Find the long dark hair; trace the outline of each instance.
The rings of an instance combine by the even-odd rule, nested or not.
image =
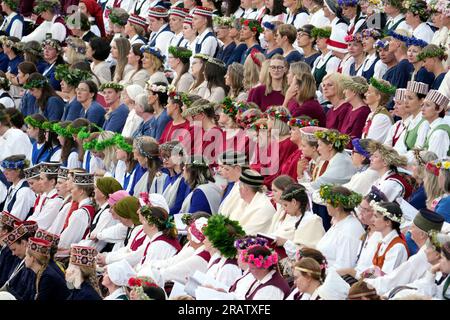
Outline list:
[[[143,52],[141,52],[140,48],[144,45],[140,43],[136,43],[131,46],[131,50],[133,53],[135,55],[140,57],[139,59],[138,66],[137,70],[134,71],[130,79],[132,79],[134,75],[142,69],[143,69],[142,62],[143,56]]]
[[[41,144],[46,142],[45,135],[45,130],[40,128],[39,128],[38,132],[37,143]],[[47,118],[40,114],[36,114],[30,115],[31,118],[41,123],[47,121]]]
[[[134,157],[133,152],[133,151],[129,152],[125,152],[127,153],[127,158],[125,162],[126,164],[126,169],[128,173],[131,173],[138,162]],[[133,138],[129,137],[125,137],[125,142],[130,145],[133,145]]]
[[[62,145],[61,154],[61,162],[66,162],[71,152],[74,148],[78,148],[78,146],[76,142],[73,138],[74,137],[64,137],[64,144]],[[71,123],[71,121],[64,121],[59,124],[63,128],[67,128]]]
[[[206,184],[209,182],[215,182],[214,178],[212,175],[210,168],[206,165],[202,165],[186,164],[186,171],[189,177],[186,181],[186,182],[189,186],[191,190],[194,190],[197,186],[202,184]]]
[[[226,95],[227,95],[229,90],[228,86],[225,85],[225,81],[226,69],[224,66],[220,66],[215,63],[213,63],[208,61],[205,65],[205,71],[204,69],[205,78],[206,82],[207,80],[207,86],[209,90],[211,90],[213,86],[220,87],[224,88],[225,94]]]
[[[57,94],[51,85],[47,82],[45,82],[42,88],[38,88],[42,90],[42,93],[39,99],[37,99],[37,104],[41,111],[44,112],[46,107],[46,105],[50,97],[54,96],[58,96]],[[31,74],[28,80],[28,82],[35,81],[43,81],[48,79],[40,73],[36,72]]]
[[[90,133],[98,131],[96,127],[91,125],[90,121],[84,118],[77,118],[72,122],[71,126],[72,128],[79,129],[83,127],[88,127],[88,130]],[[80,145],[77,144],[78,154],[78,159],[81,163],[83,160],[84,155],[85,151],[81,144]]]
[[[188,72],[190,67],[190,58],[186,58],[180,57],[176,59],[178,59],[183,63],[183,67],[180,73],[181,74],[177,74],[177,78],[175,79],[174,86],[176,87],[182,75]],[[183,47],[177,47],[177,51],[183,52],[187,52],[189,50]]]

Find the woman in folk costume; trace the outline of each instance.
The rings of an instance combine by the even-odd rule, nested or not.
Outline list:
[[[120,83],[126,87],[130,85],[138,85],[144,88],[146,83],[149,80],[150,76],[149,72],[143,68],[142,59],[143,61],[143,52],[140,50],[143,44],[137,43],[131,45],[130,53],[128,56],[128,62],[133,68],[126,73]]]
[[[296,0],[288,0],[283,2],[283,6],[287,7],[287,13],[283,19],[285,24],[290,24],[295,26],[296,30],[302,27],[309,22],[310,16],[308,12],[303,5],[302,1]]]
[[[322,186],[320,190],[320,196],[322,200],[326,205],[328,213],[332,218],[334,223],[317,244],[316,248],[322,252],[326,257],[330,265],[336,269],[343,268],[353,268],[356,263],[358,251],[357,250],[360,243],[360,237],[364,234],[364,230],[361,224],[358,220],[352,213],[357,205],[361,202],[362,198],[359,194],[352,192],[345,188],[340,186],[335,186],[327,184]]]
[[[50,301],[59,300],[64,300],[68,297],[69,293],[64,276],[64,273],[60,270],[55,269],[50,266],[50,254],[52,245],[51,242],[37,238],[30,238],[28,242],[25,258],[25,263],[26,267],[32,270],[36,275],[36,294],[34,300]]]
[[[45,135],[45,130],[42,123],[47,122],[47,120],[43,115],[39,114],[32,114],[34,115],[27,116],[24,120],[27,125],[27,134],[31,139],[35,140],[32,146],[32,150],[31,165],[35,165],[41,162],[49,161],[50,158],[51,146],[47,143]]]
[[[345,100],[352,106],[346,118],[341,127],[340,131],[348,135],[352,138],[361,138],[366,121],[366,120],[371,111],[365,102],[365,94],[368,89],[368,84],[365,78],[358,76],[353,77],[345,77],[342,79],[344,90]],[[351,147],[350,143],[349,147]]]
[[[64,199],[60,197],[56,188],[60,163],[42,162],[40,165],[40,182],[43,192],[39,197],[40,199],[35,206],[33,213],[28,219],[28,220],[37,222],[40,229],[49,230],[49,229],[57,216],[64,203]]]
[[[15,155],[5,158],[1,163],[1,167],[3,167],[5,176],[8,181],[12,184],[8,189],[6,200],[3,204],[3,209],[20,220],[25,220],[28,216],[32,214],[32,210],[36,197],[25,178],[24,170],[28,167],[29,162],[26,160],[24,155]]]
[[[70,251],[70,262],[65,274],[67,285],[70,289],[70,293],[66,300],[102,300],[101,293],[98,283],[96,272],[96,258],[97,252],[94,248],[72,245]]]
[[[88,119],[82,118],[78,118],[73,121],[67,129],[74,141],[77,148],[78,158],[79,163],[81,164],[80,167],[86,170],[86,172],[94,174],[99,170],[102,170],[103,164],[101,159],[94,156],[93,151],[91,151],[95,149],[97,140],[100,134],[98,127],[94,123],[90,123]]]
[[[243,230],[237,221],[231,220],[221,215],[213,215],[208,220],[207,226],[203,230],[203,234],[207,237],[204,241],[206,251],[207,251],[211,254],[211,258],[208,264],[208,268],[206,273],[227,286],[231,286],[242,274],[242,271],[238,265],[237,258],[236,260],[237,251],[234,245],[235,241],[245,235]]]
[[[145,192],[162,194],[164,185],[168,175],[161,171],[162,167],[162,161],[160,156],[159,145],[157,141],[154,138],[146,136],[141,136],[134,140],[133,148],[134,158],[138,161],[140,166],[144,169],[144,173],[137,182],[134,189],[134,195],[138,195],[142,192]]]
[[[33,300],[35,295],[35,284],[36,276],[34,272],[25,266],[25,261],[26,251],[28,244],[28,240],[33,237],[37,229],[37,223],[30,221],[26,221],[22,222],[14,223],[14,229],[3,238],[4,243],[8,246],[14,256],[17,258],[18,262],[5,279],[6,281],[0,291],[6,291],[13,295],[16,300]]]
[[[348,293],[351,286],[338,274],[334,268],[327,269],[327,275],[322,285],[317,289],[316,293],[317,295],[315,299],[318,300],[346,300],[348,297]]]
[[[153,261],[150,264],[155,274],[159,274],[162,280],[160,285],[162,286],[165,282],[174,281],[184,284],[186,284],[187,279],[197,271],[205,273],[207,269],[211,256],[209,252],[206,251],[204,243],[205,237],[202,230],[207,224],[207,218],[203,217],[195,219],[189,226],[187,229],[188,233],[188,242],[178,254],[171,258],[165,260]]]
[[[78,168],[81,166],[81,162],[79,159],[78,147],[78,143],[74,140],[73,136],[69,130],[69,125],[71,125],[71,121],[63,121],[63,122],[52,124],[52,130],[56,132],[58,136],[58,139],[62,147],[61,155],[61,159],[62,165],[70,169]]]
[[[423,148],[436,154],[440,158],[444,158],[450,155],[450,127],[444,118],[446,114],[446,110],[450,100],[440,92],[435,90],[430,90],[424,100],[422,107],[422,114],[424,119],[429,123],[430,127],[429,132],[428,132],[424,143]]]
[[[182,248],[177,239],[177,230],[172,218],[165,209],[150,204],[145,206],[144,206],[138,211],[139,215],[139,219],[143,226],[144,232],[150,240],[146,245],[142,259],[138,265],[135,268],[139,275],[152,275],[151,261],[156,260],[164,260],[172,257],[178,253]]]
[[[371,154],[368,149],[371,139],[360,139],[356,138],[352,140],[353,151],[352,149],[352,162],[357,171],[352,177],[350,181],[343,185],[345,187],[352,191],[359,193],[363,195],[367,194],[370,190],[372,185],[375,181],[379,179],[379,174],[374,170],[370,168],[370,160]]]
[[[318,146],[317,150],[320,155],[320,159],[324,161],[319,169],[319,172],[324,170],[324,173],[317,177],[313,182],[305,184],[308,189],[317,190],[325,183],[335,183],[342,184],[348,182],[352,176],[356,171],[352,163],[349,155],[345,153],[344,148],[350,140],[348,135],[342,134],[334,130],[325,130],[321,131],[316,131],[314,134],[318,141]]]
[[[189,122],[182,116],[182,112],[183,102],[186,98],[185,93],[181,92],[174,91],[173,87],[168,87],[168,98],[166,110],[167,110],[167,114],[171,119],[167,124],[163,131],[159,140],[160,144],[174,140],[178,140],[181,141],[186,134],[186,131],[189,130],[190,126]]]
[[[423,65],[426,70],[434,74],[435,78],[433,82],[430,86],[430,89],[438,90],[443,81],[446,74],[447,68],[444,64],[448,57],[448,55],[445,50],[445,49],[433,44],[430,44],[423,49],[421,53],[418,54],[417,58],[419,61],[423,61]]]
[[[32,145],[28,136],[21,130],[13,127],[10,120],[10,116],[3,110],[0,110],[0,134],[2,135],[2,139],[0,141],[0,147],[2,151],[0,156],[0,160],[2,160],[9,156],[22,154],[26,156],[26,159],[31,160]]]
[[[121,103],[121,94],[125,86],[114,82],[109,82],[101,85],[99,89],[103,94],[105,101],[107,105],[108,111],[105,115],[105,121],[102,126],[103,130],[120,133],[123,128],[129,112],[128,108],[125,104]]]
[[[72,198],[72,202],[76,202],[78,205],[70,208],[67,214],[60,237],[59,248],[59,255],[68,255],[71,245],[77,243],[87,235],[90,230],[89,227],[92,222],[95,215],[95,210],[94,205],[91,199],[93,197],[94,189],[94,175],[87,173],[74,173],[71,192]]]
[[[243,113],[251,107],[251,105],[241,102],[233,101],[231,98],[227,97],[220,103],[221,109],[219,115],[218,124],[224,129],[225,133],[224,150],[237,150],[235,151],[249,154],[249,143],[248,139],[240,126],[237,121],[237,115]]]
[[[108,295],[102,300],[129,300],[126,289],[129,279],[135,277],[136,273],[126,260],[121,260],[108,265],[103,275],[102,285],[108,289]]]
[[[410,115],[405,106],[406,102],[406,89],[396,89],[395,95],[393,99],[394,104],[393,115],[401,119],[396,122],[391,127],[386,137],[384,144],[394,148],[399,152],[406,150],[406,146],[404,144],[404,137],[409,120]]]
[[[372,267],[364,272],[369,275],[372,274],[375,276],[382,275],[389,273],[401,264],[408,259],[409,254],[404,237],[400,230],[400,225],[402,221],[403,212],[398,204],[393,202],[380,202],[382,203],[371,202],[371,205],[374,210],[373,220],[372,222],[374,232],[381,232],[382,238],[373,257]]]
[[[217,214],[221,200],[222,192],[219,186],[216,184],[210,168],[203,157],[191,156],[186,162],[184,166],[183,176],[191,191],[185,199],[182,204],[180,212],[187,213],[194,213],[198,211],[203,211],[212,214]]]
[[[133,133],[137,130],[139,126],[144,120],[136,114],[135,106],[136,108],[136,97],[144,92],[144,88],[139,85],[135,84],[131,84],[126,87],[122,93],[122,98],[124,103],[128,106],[130,111],[126,120],[124,127],[121,134],[125,137],[131,137]]]
[[[136,266],[142,259],[146,247],[150,240],[145,234],[137,212],[140,206],[139,201],[136,197],[128,196],[118,201],[111,207],[111,211],[118,216],[119,221],[128,228],[124,243],[124,246],[116,251],[100,254],[97,257],[97,264],[102,267],[123,259],[127,260],[132,267]]]
[[[347,30],[347,35],[354,35],[359,32],[366,28],[366,22],[364,14],[361,11],[361,7],[358,0],[338,0],[337,2],[342,9],[343,16],[349,19],[350,23]]]
[[[110,227],[120,222],[114,219],[110,211],[110,206],[108,202],[108,199],[110,195],[117,191],[122,190],[122,187],[118,181],[111,177],[101,177],[96,179],[94,189],[94,199],[98,208],[92,221],[89,228],[89,232],[79,244],[79,245],[93,247],[99,252],[106,251],[110,251],[112,248],[112,244],[97,239],[97,234]]]
[[[305,257],[295,263],[294,269],[295,285],[298,290],[297,293],[292,296],[292,300],[310,300],[317,300],[318,296],[317,290],[323,283],[325,279],[325,275],[326,265],[320,264],[314,259],[309,257]],[[289,297],[285,300],[291,300]]]
[[[144,56],[142,62],[143,68],[147,70],[150,75],[150,79],[146,82],[155,83],[160,82],[168,84],[167,78],[164,73],[164,64],[166,56],[163,54],[156,48],[151,47],[147,45],[143,45],[140,49]]]
[[[267,233],[269,234],[273,234],[279,229],[281,229],[285,222],[289,222],[289,217],[281,203],[281,196],[284,191],[290,186],[295,183],[295,180],[291,177],[287,175],[279,175],[272,183],[272,194],[271,203],[276,207],[276,212],[273,216],[271,225]]]
[[[290,294],[285,300],[308,300],[315,291],[316,287],[315,288],[314,284],[318,284],[314,281],[309,281],[303,278],[300,286],[304,287],[305,292],[300,290],[298,284],[299,286],[300,282],[295,280],[301,280],[298,276],[300,274],[294,270],[295,266],[302,260],[307,258],[316,261],[319,266],[319,274],[315,277],[317,281],[321,279],[318,278],[326,279],[326,270],[328,263],[326,259],[323,254],[319,251],[312,248],[305,247],[298,250],[292,262],[294,280],[294,284]],[[312,263],[308,263],[308,267],[311,267]],[[307,284],[311,284],[311,287],[306,287]]]
[[[171,141],[160,145],[160,151],[163,162],[164,169],[168,174],[164,185],[162,194],[166,200],[170,210],[169,214],[172,215],[180,212],[181,207],[186,196],[190,193],[190,189],[187,184],[183,176],[182,151],[181,147],[178,141]]]
[[[175,92],[187,92],[191,86],[194,81],[193,75],[188,72],[190,68],[190,57],[192,56],[192,52],[188,49],[181,47],[170,46],[168,59],[170,67],[176,72],[176,76],[170,84],[175,87]]]
[[[213,13],[211,9],[204,7],[197,6],[193,9],[191,14],[193,18],[193,29],[197,31],[198,35],[194,42],[193,47],[194,47],[193,54],[205,54],[213,57],[216,56],[219,50],[219,44],[213,32],[213,18],[212,20]]]
[[[243,170],[239,179],[239,191],[241,199],[234,208],[230,215],[230,219],[237,220],[248,235],[255,235],[258,233],[266,233],[269,229],[271,225],[273,217],[276,211],[269,197],[264,193],[263,184],[264,179],[258,172],[248,169]]]
[[[357,74],[358,76],[362,76],[368,81],[373,77],[381,79],[385,72],[387,67],[383,64],[379,57],[374,43],[382,37],[381,33],[376,29],[368,28],[370,29],[365,29],[361,32],[362,38],[363,49],[366,54],[366,57],[361,68]]]
[[[365,283],[362,278],[361,280],[353,284],[350,288],[348,294],[348,300],[381,300],[380,296],[377,293],[375,289],[366,283]]]
[[[138,160],[134,158],[133,153],[133,138],[125,137],[120,135],[116,135],[115,140],[115,153],[117,160],[117,164],[115,168],[114,176],[117,180],[122,186],[129,194],[134,194],[134,188],[136,184],[144,173],[144,169],[139,165]]]
[[[331,29],[327,27],[323,28],[314,28],[311,32],[311,36],[316,40],[316,44],[321,54],[314,62],[312,70],[312,73],[316,82],[317,87],[319,87],[323,80],[325,76],[332,74],[337,71],[340,61],[340,59],[334,56],[332,51],[328,47],[328,41],[331,35]]]
[[[294,257],[298,247],[306,246],[307,247],[314,248],[325,233],[322,222],[322,219],[317,215],[308,210],[309,205],[309,201],[306,189],[301,184],[292,184],[286,188],[283,192],[280,199],[281,203],[285,210],[288,216],[283,223],[275,232],[277,245],[281,246],[285,249],[286,253],[290,258]]]
[[[64,281],[64,271],[65,271],[64,267],[60,262],[55,260],[55,254],[57,253],[59,241],[60,237],[58,235],[54,234],[42,229],[38,229],[35,234],[34,237],[38,239],[43,240],[50,242],[51,245],[49,254],[49,258],[48,267],[49,267],[55,270],[57,274],[61,276]]]
[[[16,0],[9,0],[2,2],[2,10],[6,15],[3,23],[0,30],[4,30],[4,34],[8,36],[13,36],[21,39],[23,34],[24,24],[24,19],[22,15],[18,13],[19,11],[19,7],[20,1]]]
[[[386,106],[395,92],[396,88],[390,85],[388,81],[371,78],[369,87],[365,95],[365,100],[371,111],[368,116],[362,133],[362,138],[367,138],[376,140],[382,143],[384,142],[393,122],[392,116],[386,108]]]
[[[15,229],[14,227],[15,223],[22,222],[12,215],[5,211],[0,213],[0,288],[4,285],[10,274],[14,269],[20,261],[12,252],[4,240],[7,235]]]
[[[285,280],[277,269],[278,255],[276,252],[272,252],[269,248],[265,246],[256,245],[248,248],[248,249],[241,251],[239,259],[248,264],[250,273],[254,276],[255,280],[251,285],[245,296],[245,300],[284,300],[288,295],[290,291],[290,288],[286,280]]]
[[[371,156],[370,168],[378,172],[380,177],[373,185],[386,195],[389,201],[393,201],[399,197],[402,197],[407,200],[413,191],[413,185],[411,180],[407,174],[399,172],[398,169],[407,165],[406,157],[400,155],[393,149],[373,140],[368,147],[372,155]],[[404,217],[408,221],[412,220],[413,217]]]
[[[404,137],[404,143],[407,149],[399,151],[401,155],[415,148],[420,148],[424,145],[429,128],[429,124],[422,116],[421,108],[425,98],[429,91],[428,85],[422,82],[409,81],[407,86],[405,110],[410,114],[409,120]],[[412,152],[409,153],[412,155],[407,157],[411,159],[413,158]]]
[[[117,135],[110,131],[101,131],[96,139],[91,140],[91,144],[89,147],[93,147],[91,155],[96,161],[98,164],[97,168],[92,173],[97,176],[101,176],[105,175],[109,176],[113,176],[115,172],[115,168],[117,163],[116,153],[114,147],[117,139]]]
[[[300,129],[301,139],[301,144],[300,148],[302,152],[302,157],[297,163],[297,181],[300,183],[310,182],[314,180],[325,172],[327,165],[324,165],[325,161],[320,159],[320,155],[318,151],[318,139],[314,134],[316,131],[325,130],[325,128],[308,126]]]

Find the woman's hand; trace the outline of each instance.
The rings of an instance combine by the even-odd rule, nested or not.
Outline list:
[[[293,82],[289,87],[286,92],[285,97],[285,99],[283,103],[283,106],[286,107],[290,100],[296,97],[298,93],[298,89],[297,85]]]
[[[309,161],[305,158],[300,158],[297,163],[297,175],[298,177],[303,176],[303,172],[307,169]]]
[[[433,265],[431,269],[430,270],[431,273],[434,274],[435,274],[440,271],[440,263],[436,263],[438,264]]]
[[[97,258],[97,264],[101,267],[105,266],[106,264],[106,259],[105,255],[101,254],[98,254],[96,260]]]

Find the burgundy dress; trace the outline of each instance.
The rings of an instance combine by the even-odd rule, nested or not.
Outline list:
[[[317,100],[313,99],[308,100],[304,102],[301,106],[295,99],[291,99],[288,103],[288,108],[290,112],[293,117],[306,116],[319,121],[319,127],[326,127],[326,115],[322,106]]]
[[[188,130],[189,132],[190,124],[187,120],[181,124],[173,125],[173,120],[170,120],[166,126],[160,138],[159,143],[162,144],[173,140],[179,140],[179,135],[174,136],[174,133],[178,130],[184,129],[186,130],[185,134]],[[180,134],[183,131],[179,131]]]
[[[365,125],[366,120],[371,111],[368,106],[362,106],[355,110],[351,110],[347,115],[343,124],[341,132],[350,135],[352,139],[355,138],[361,138],[362,132]]]
[[[253,102],[257,104],[263,112],[270,106],[279,106],[283,104],[284,100],[284,95],[279,91],[273,91],[268,95],[266,97],[265,92],[266,88],[265,85],[260,85],[250,89],[248,97],[247,102]]]
[[[292,153],[281,165],[280,175],[287,175],[291,176],[294,180],[297,180],[297,164],[302,155],[302,150],[298,149]]]
[[[326,128],[340,130],[338,131],[343,132],[342,129],[343,124],[345,120],[346,116],[350,111],[353,107],[348,103],[346,102],[336,109],[332,108],[329,109],[326,115]]]

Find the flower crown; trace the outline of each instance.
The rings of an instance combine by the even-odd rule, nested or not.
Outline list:
[[[119,15],[116,9],[117,8],[109,8],[111,7],[107,8],[110,12],[108,16],[108,19],[114,24],[121,25],[119,26],[124,26],[127,24],[129,15],[122,15],[124,16]]]
[[[238,111],[238,112],[236,116],[236,123],[240,126],[244,128],[248,127],[250,125],[260,118],[260,117],[257,113],[253,112],[248,112],[245,116],[244,118],[243,113],[243,112]]]
[[[286,194],[282,194],[280,198],[282,200],[290,201],[291,200],[287,200],[291,198],[295,195],[302,192],[304,192],[306,191],[302,188],[298,188],[300,189],[296,189]]]
[[[339,149],[346,146],[350,141],[350,136],[333,131],[329,130],[324,130],[326,131],[316,131],[314,134],[316,138],[325,140],[332,144],[336,149]]]
[[[238,239],[235,242],[235,248],[238,249],[243,250],[255,245],[260,246],[266,246],[268,241],[267,239],[261,237],[247,236],[246,237]]]
[[[10,48],[15,48],[19,50],[19,51],[23,51],[23,49],[24,45],[20,42],[16,42],[9,39],[8,36],[1,36],[0,39],[0,43]]]
[[[210,59],[210,56],[206,54],[200,53],[198,53],[194,55],[193,58],[196,58],[201,59],[206,61]]]
[[[326,39],[330,38],[331,34],[331,28],[327,27],[323,28],[318,28],[314,27],[311,32],[311,37],[316,39],[319,38],[326,38]]]
[[[23,88],[26,89],[38,88],[42,88],[47,85],[48,85],[48,80],[46,79],[35,79],[30,81],[29,81],[23,85]]]
[[[234,21],[233,17],[224,17],[216,16],[217,15],[213,16],[213,21],[214,25],[221,26],[225,26],[232,27],[233,21]]]
[[[153,55],[164,63],[165,59],[165,57],[160,51],[160,50],[154,47],[152,47],[149,45],[142,45],[140,49],[141,53],[142,53],[146,52]]]
[[[124,137],[120,134],[116,134],[114,140],[115,138],[115,145],[120,149],[128,153],[131,153],[133,148],[134,147],[126,142]]]
[[[428,18],[430,12],[427,7],[425,2],[423,6],[422,3],[424,1],[411,0],[404,0],[403,3],[403,7],[408,11],[414,14],[414,15],[418,15],[422,18]]]
[[[241,25],[244,25],[250,28],[251,31],[261,33],[263,32],[263,29],[258,21],[253,19],[246,19],[242,18],[241,21]]]
[[[382,36],[381,32],[375,29],[371,28],[367,29],[363,29],[361,33],[363,38],[366,37],[371,37],[377,39],[381,38]]]
[[[429,239],[431,243],[435,250],[439,251],[441,250],[444,243],[449,241],[450,239],[450,234],[443,233],[439,231],[435,230],[432,230],[428,232]]]
[[[147,294],[145,294],[144,289],[145,288],[152,287],[159,288],[159,286],[154,283],[154,280],[149,277],[133,277],[128,280],[128,287],[134,288],[135,291],[140,301],[141,300],[154,300],[149,298]]]
[[[247,127],[247,129],[252,130],[254,130],[258,132],[261,130],[268,130],[268,128],[267,123],[263,122],[256,122],[249,124]]]
[[[91,76],[89,72],[84,70],[76,69],[70,69],[68,65],[66,64],[61,64],[57,66],[56,65],[55,74],[55,79],[60,81],[63,80],[69,85],[73,87],[76,87],[82,81],[91,78]]]
[[[439,176],[440,172],[440,168],[437,167],[435,162],[433,161],[429,162],[428,162],[425,167],[426,171],[427,171],[437,177]],[[449,163],[449,167],[450,169],[450,165]]]
[[[392,213],[388,212],[389,211],[385,208],[379,205],[376,201],[372,200],[370,203],[370,205],[373,209],[373,210],[382,214],[382,215],[390,220],[398,223],[400,224],[405,220],[401,217],[399,217]]]
[[[260,247],[259,245],[256,245],[252,246],[247,249],[242,250],[240,254],[240,260],[245,263],[255,266],[256,268],[260,268],[267,269],[277,264],[278,262],[278,255],[275,251],[270,255],[265,257],[261,255],[260,254],[257,258],[252,254],[248,254],[249,250],[256,247]]]
[[[124,88],[124,86],[120,84],[113,82],[105,82],[107,83],[103,83],[100,87],[99,90],[102,91],[108,88],[114,89],[114,90],[118,91],[122,91]]]
[[[413,36],[414,37],[407,37],[406,41],[406,45],[407,47],[412,46],[417,46],[423,48],[427,46],[428,44],[428,43],[420,39],[418,39]]]
[[[268,117],[272,117],[281,121],[287,124],[290,119],[292,117],[285,112],[286,111],[275,109],[277,108],[271,107],[267,109],[265,113]]]
[[[181,219],[181,220],[186,226],[190,226],[195,220],[192,215],[193,214],[186,213],[185,215],[184,213]]]
[[[39,14],[47,10],[52,9],[57,9],[61,6],[59,1],[57,0],[42,0],[44,1],[39,1],[37,4],[34,8],[34,12],[37,14]]]
[[[443,14],[447,17],[450,17],[450,2],[447,0],[433,0],[428,3],[429,8],[433,11],[435,12],[439,12]]]
[[[28,117],[25,117],[24,122],[29,126],[36,128],[43,129],[43,125],[44,123],[49,124],[51,123],[47,121],[41,122],[37,120],[30,116],[26,116]]]
[[[62,51],[62,48],[60,42],[58,40],[49,38],[43,41],[42,46],[45,47],[45,46],[49,46],[55,49],[59,53],[63,52]]]
[[[442,161],[437,161],[435,165],[438,169],[450,170],[450,161],[444,160],[440,160]]]
[[[86,46],[83,46],[77,45],[73,39],[74,38],[69,37],[68,39],[67,37],[66,43],[78,53],[81,54],[86,54]]]
[[[160,85],[156,85],[148,81],[146,84],[146,90],[149,90],[153,92],[162,93],[167,93],[168,91],[168,86]]]
[[[179,48],[174,46],[170,46],[168,50],[168,52],[176,58],[180,58],[189,59],[192,55],[192,51],[190,50],[179,50]]]
[[[222,109],[223,113],[230,117],[230,118],[235,119],[238,113],[241,112],[241,113],[247,110],[249,108],[248,107],[245,103],[241,102],[237,102],[233,101],[230,97],[226,97],[222,102]]]
[[[345,209],[353,209],[360,204],[362,200],[362,196],[358,193],[351,191],[351,195],[347,196],[340,193],[334,192],[332,191],[333,185],[329,184],[325,184],[320,187],[319,193],[321,198],[328,204],[336,208],[336,207],[341,206]]]
[[[389,41],[387,40],[378,40],[374,43],[373,48],[378,49],[387,49],[389,46]]]
[[[140,211],[142,215],[146,219],[148,223],[152,224],[158,227],[158,229],[169,229],[176,228],[175,226],[174,219],[172,215],[169,215],[167,219],[164,220],[153,215],[152,214],[152,208],[146,205],[141,208]]]
[[[296,127],[301,128],[309,126],[318,126],[319,121],[315,119],[297,118],[292,118],[288,121],[288,125],[292,127]]]
[[[370,85],[371,85],[379,91],[386,94],[393,95],[395,94],[397,88],[394,86],[390,85],[386,85],[380,82],[376,79],[373,76],[370,80]]]
[[[357,33],[353,35],[349,35],[345,36],[344,40],[348,43],[353,42],[362,42],[362,37],[361,33]]]
[[[421,52],[417,55],[417,59],[418,61],[422,61],[426,59],[427,58],[438,58],[442,60],[444,60],[444,59],[446,55],[445,49],[441,47],[437,47],[437,48],[430,50],[425,49],[425,50]]]

